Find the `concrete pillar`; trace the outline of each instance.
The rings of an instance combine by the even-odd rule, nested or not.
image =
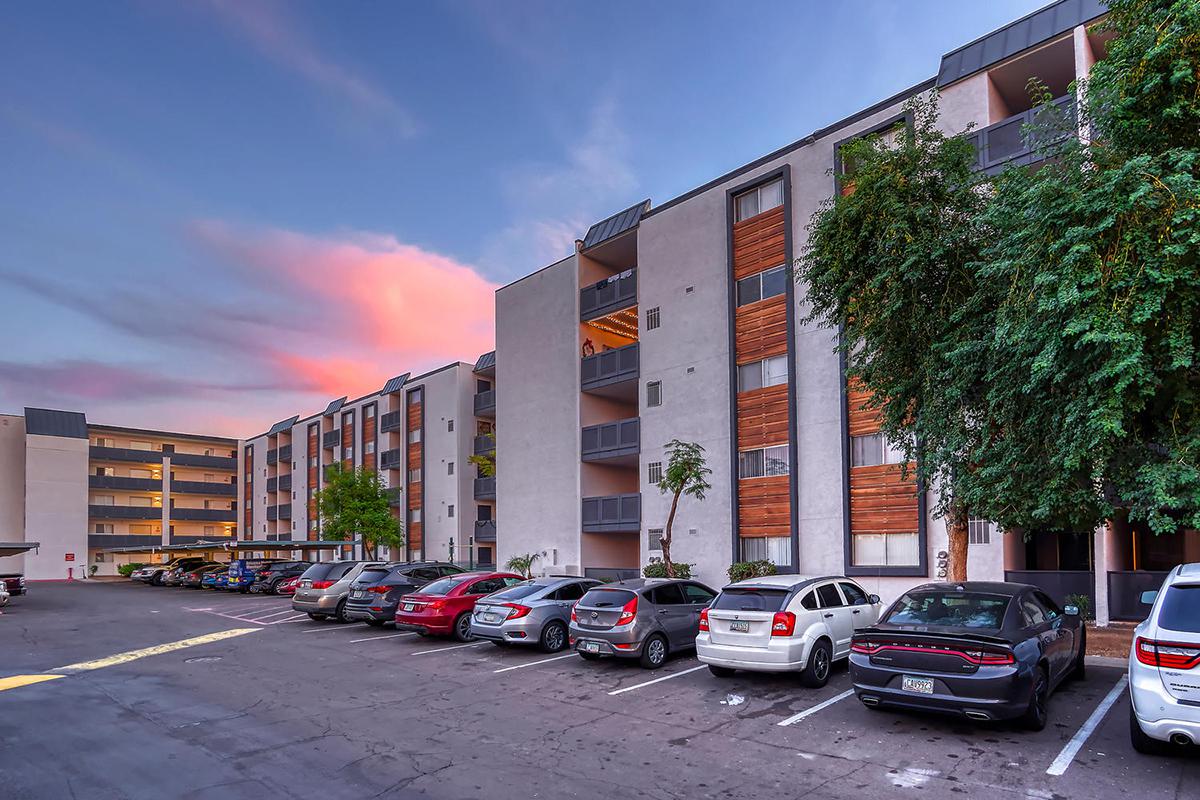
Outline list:
[[[1113,568],[1114,550],[1112,538],[1114,534],[1111,522],[1107,522],[1096,530],[1094,536],[1094,558],[1093,563],[1095,587],[1095,618],[1097,627],[1106,627],[1110,624],[1107,574],[1109,570]]]
[[[161,530],[161,542],[164,547],[171,544],[170,533],[171,516],[170,511],[170,486],[171,460],[168,452],[164,452],[163,457],[161,477],[162,483],[161,487],[162,499]]]

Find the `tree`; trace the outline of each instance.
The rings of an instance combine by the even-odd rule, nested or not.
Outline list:
[[[671,550],[673,525],[681,496],[688,495],[702,501],[710,487],[706,477],[712,473],[706,465],[703,445],[672,439],[666,446],[668,461],[658,486],[662,494],[672,493],[672,502],[661,540],[662,561],[665,566],[667,577],[676,578],[676,565],[672,562]]]
[[[314,494],[321,523],[321,535],[324,540],[335,541],[361,540],[373,559],[377,555],[379,545],[400,549],[404,544],[402,523],[391,514],[388,492],[376,472],[363,469],[346,469],[338,462],[326,470],[325,485]]]
[[[865,137],[842,146],[841,163],[853,165],[852,184],[823,203],[811,219],[806,247],[796,264],[796,279],[805,285],[811,308],[807,318],[841,332],[837,345],[846,362],[846,379],[870,392],[869,406],[879,411],[881,432],[914,463],[919,486],[937,483],[939,490],[936,512],[946,516],[949,541],[948,578],[965,581],[969,508],[962,500],[957,485],[971,474],[971,449],[987,411],[981,402],[984,373],[977,356],[988,326],[987,316],[963,314],[964,305],[979,291],[974,271],[984,239],[979,220],[986,201],[972,168],[975,159],[972,145],[962,138],[945,136],[938,128],[936,99],[915,98],[906,106],[912,121],[891,136]],[[901,465],[901,473],[908,476],[911,467]]]
[[[512,571],[520,574],[527,579],[532,578],[532,571],[533,563],[542,556],[537,553],[527,553],[513,556],[506,562],[506,568]]]

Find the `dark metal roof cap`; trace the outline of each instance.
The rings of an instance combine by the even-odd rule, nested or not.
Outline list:
[[[942,87],[988,67],[1105,14],[1108,10],[1104,0],[1060,0],[988,34],[943,56],[936,85]]]
[[[591,226],[583,240],[582,249],[587,249],[608,240],[633,228],[637,227],[643,214],[650,210],[651,201],[647,199],[635,205]]]
[[[480,355],[472,371],[479,372],[488,369],[494,368],[496,364],[496,353],[494,350],[487,353]]]
[[[392,378],[388,380],[381,391],[381,394],[388,394],[398,392],[408,380],[411,373],[407,372],[403,374]]]
[[[88,429],[85,414],[81,412],[73,412],[25,407],[24,412],[26,434],[53,436],[58,437],[88,439]]]
[[[323,413],[325,415],[331,415],[337,412],[343,406],[347,399],[347,395],[330,402]]]
[[[289,429],[299,420],[299,414],[292,417],[274,424],[268,432],[268,435],[274,435]]]

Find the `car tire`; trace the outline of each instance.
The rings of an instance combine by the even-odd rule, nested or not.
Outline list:
[[[162,572],[157,572],[151,577],[150,584],[156,586],[162,586],[163,576]]]
[[[344,598],[337,603],[333,617],[337,623],[344,624],[351,621],[346,617],[345,613],[346,599]]]
[[[322,621],[326,619],[326,615],[310,612],[308,612],[308,616],[315,621]]]
[[[544,652],[551,653],[559,652],[568,646],[568,639],[566,627],[561,622],[556,620],[549,623],[543,628],[539,642],[541,648]]]
[[[729,678],[734,676],[736,672],[736,669],[709,664],[708,669],[712,675],[719,678]]]
[[[581,658],[587,661],[594,661],[599,659],[601,655],[594,653],[586,653],[579,650],[578,654]]]
[[[1048,718],[1048,703],[1050,692],[1050,683],[1046,668],[1038,666],[1028,707],[1021,719],[1022,726],[1031,731],[1040,731],[1045,728]]]
[[[1073,680],[1081,680],[1085,678],[1086,670],[1086,666],[1085,662],[1087,641],[1086,638],[1086,627],[1081,624],[1080,633],[1080,642],[1079,649],[1070,676]]]
[[[824,639],[820,639],[815,643],[804,667],[800,674],[800,680],[803,685],[809,688],[821,688],[827,684],[832,670],[832,649],[828,641]]]
[[[278,595],[278,586],[282,583],[282,579],[277,579],[269,583],[267,590],[267,593],[273,595]]]
[[[1131,702],[1129,714],[1130,734],[1131,743],[1135,751],[1144,755],[1154,755],[1162,752],[1162,743],[1148,736],[1141,728]]]
[[[666,639],[660,634],[651,634],[643,644],[640,659],[641,666],[646,669],[657,669],[665,664],[668,654],[668,647]]]
[[[453,631],[453,637],[460,642],[469,642],[475,639],[471,630],[471,616],[469,612],[463,612],[455,619]]]

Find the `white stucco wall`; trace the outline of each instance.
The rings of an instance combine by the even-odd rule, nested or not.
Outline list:
[[[68,575],[68,568],[73,566],[76,579],[86,572],[88,564],[87,530],[88,524],[88,467],[89,443],[87,439],[32,435],[26,435],[25,443],[25,540],[41,542],[40,550],[26,554],[25,565],[26,576],[32,580],[65,579]],[[66,563],[64,555],[74,553],[74,562]]]
[[[25,425],[23,416],[13,415],[0,415],[0,541],[16,542],[25,541]],[[0,557],[0,574],[23,572],[25,567],[25,555]]]

